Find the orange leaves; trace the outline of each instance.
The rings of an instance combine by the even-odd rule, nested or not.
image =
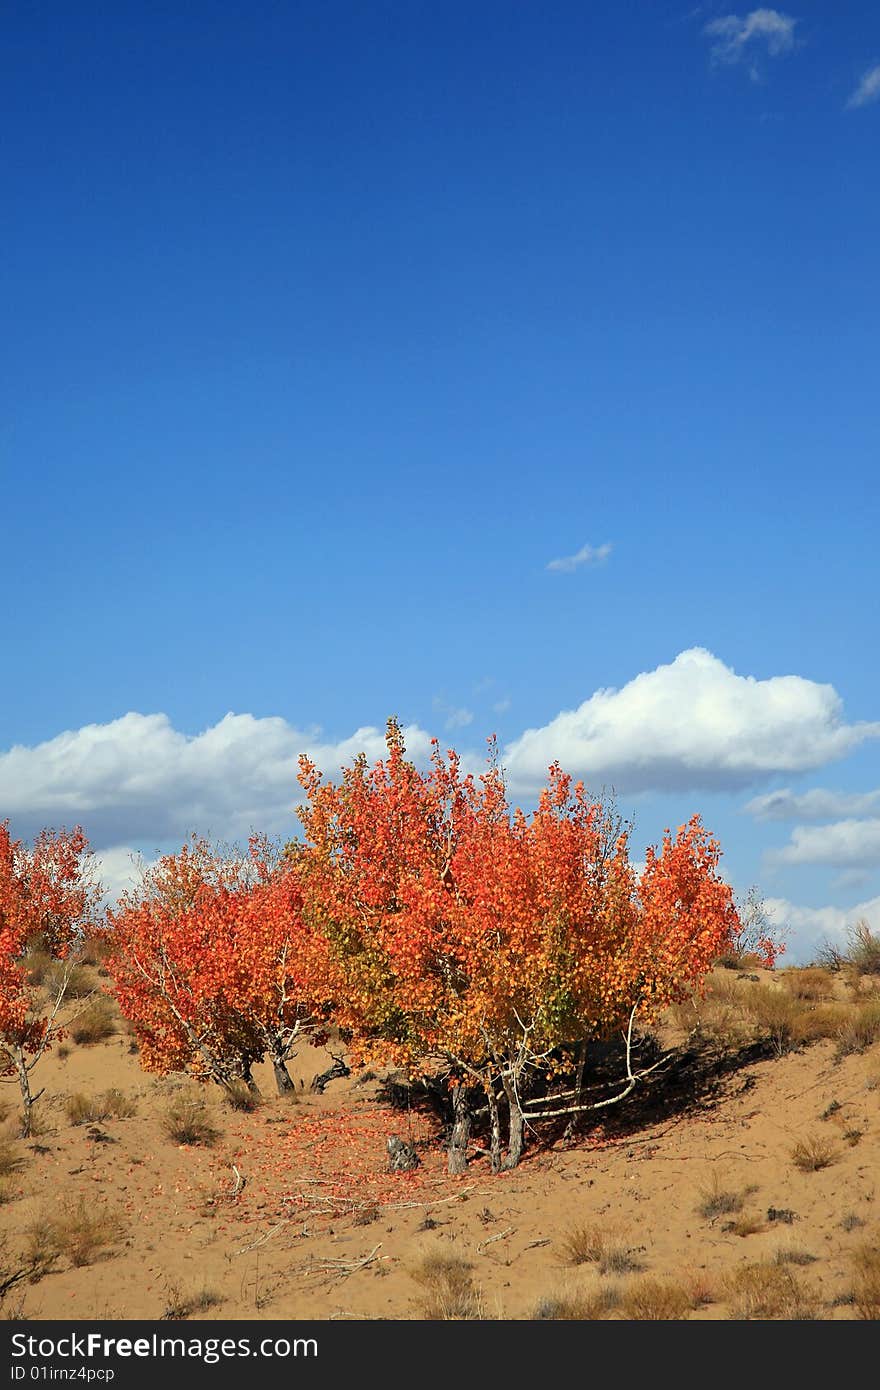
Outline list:
[[[695,819],[657,853],[652,850],[640,884],[628,860],[628,827],[555,764],[532,816],[511,809],[495,756],[479,780],[463,774],[455,753],[443,758],[435,741],[429,771],[421,773],[407,761],[397,724],[389,724],[388,757],[371,768],[361,756],[331,785],[303,758],[300,779],[308,799],[301,815],[308,839],[303,855],[305,913],[326,936],[344,988],[337,994],[335,1018],[354,1034],[363,1055],[410,1063],[430,1053],[479,1070],[514,1055],[526,1039],[534,1055],[578,1038],[607,1036],[625,1023],[633,1006],[655,1008],[701,976],[737,925],[730,890],[717,876],[718,846]]]
[[[122,1011],[134,1024],[145,1069],[161,1072],[183,1068],[226,1084],[234,1077],[248,1078],[252,1064],[268,1054],[282,1069],[297,1039],[323,1021],[327,1011],[326,940],[304,923],[299,869],[295,861],[277,856],[266,841],[254,836],[247,856],[237,858],[218,851],[195,836],[177,855],[167,856],[146,875],[140,891],[126,896],[111,915],[113,951],[108,963]]]
[[[41,948],[57,959],[66,958],[76,940],[95,926],[102,891],[92,871],[88,842],[82,830],[41,830],[31,849],[10,837],[8,822],[0,822],[0,1074],[9,1074],[22,1066],[22,1054],[37,1055],[48,1043],[51,1027],[39,1008],[36,994],[27,984],[23,962],[29,944],[38,941]]]

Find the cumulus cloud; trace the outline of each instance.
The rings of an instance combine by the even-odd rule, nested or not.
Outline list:
[[[797,20],[775,9],[759,8],[743,16],[731,14],[716,19],[704,26],[704,33],[712,40],[711,55],[713,61],[728,65],[748,63],[752,77],[758,77],[755,61],[756,55],[778,57],[791,51],[795,45],[794,31]]]
[[[848,109],[857,109],[871,104],[880,99],[880,63],[865,72],[855,90],[850,97],[846,104]]]
[[[573,555],[556,558],[548,562],[545,568],[550,572],[571,573],[584,566],[597,566],[603,564],[612,551],[611,543],[605,543],[597,547],[586,544]]]
[[[772,851],[767,858],[774,863],[788,865],[821,865],[847,869],[863,869],[880,867],[880,818],[849,819],[818,826],[798,826],[793,829],[789,844],[780,850]]]
[[[784,960],[796,963],[809,960],[822,943],[829,941],[841,948],[845,946],[848,934],[857,922],[864,920],[875,930],[880,926],[880,897],[874,897],[849,909],[827,906],[816,908],[801,907],[783,898],[767,898],[762,902],[770,924],[784,934],[787,949]]]
[[[16,746],[0,756],[0,808],[12,819],[17,835],[28,836],[42,825],[82,822],[96,848],[148,841],[152,846],[184,837],[192,828],[219,838],[240,838],[256,827],[271,834],[295,829],[292,807],[300,797],[297,779],[299,753],[307,753],[328,777],[362,751],[372,760],[385,755],[384,731],[368,726],[337,742],[329,742],[316,730],[302,732],[279,717],[257,718],[249,714],[230,714],[198,735],[190,736],[175,729],[166,715],[130,713],[116,720],[69,731],[33,747]],[[412,725],[405,730],[406,747],[414,758],[425,758],[430,750],[429,736]]]
[[[145,857],[132,847],[119,845],[105,848],[94,855],[96,872],[104,888],[106,900],[111,903],[116,901],[120,894],[137,886],[140,882],[143,871],[156,861]]]
[[[749,801],[743,809],[760,821],[783,821],[787,820],[818,821],[864,816],[880,810],[880,790],[864,793],[848,793],[816,788],[797,794],[786,787],[767,794],[758,796]]]
[[[867,738],[880,736],[880,723],[845,724],[842,718],[842,702],[833,687],[793,675],[759,679],[738,675],[706,649],[695,648],[681,653],[673,662],[637,676],[620,689],[600,689],[576,709],[562,712],[545,726],[528,730],[506,749],[504,761],[512,783],[523,788],[542,783],[549,764],[556,760],[594,787],[612,782],[618,791],[740,788],[772,774],[808,770],[848,755]]]
[[[181,842],[192,829],[220,840],[240,840],[256,828],[271,835],[293,833],[298,828],[293,808],[301,798],[297,777],[299,753],[306,752],[329,778],[362,751],[371,762],[385,755],[384,729],[366,726],[335,742],[319,731],[298,729],[282,718],[231,713],[195,736],[175,729],[166,714],[129,713],[116,720],[68,731],[35,746],[17,746],[0,755],[0,815],[10,817],[16,834],[28,838],[43,825],[83,823],[94,847],[121,856],[120,846],[136,845],[150,851]],[[545,780],[548,766],[556,760],[593,788],[612,784],[618,792],[736,789],[769,777],[804,771],[843,757],[880,731],[880,723],[845,724],[835,688],[792,675],[761,680],[740,676],[705,649],[695,648],[615,689],[599,689],[576,709],[562,712],[542,727],[527,730],[501,751],[513,795],[524,803]],[[430,735],[416,724],[404,730],[409,755],[422,765],[430,755]],[[467,746],[459,748],[465,770],[483,771],[484,752]],[[470,724],[471,712],[444,705],[445,721],[460,730]]]

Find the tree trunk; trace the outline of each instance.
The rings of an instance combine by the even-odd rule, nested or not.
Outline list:
[[[250,1061],[242,1060],[240,1074],[240,1078],[245,1084],[250,1092],[255,1096],[260,1097],[261,1093],[259,1087],[254,1079],[252,1075],[251,1065]]]
[[[471,1127],[471,1112],[467,1097],[467,1088],[465,1082],[459,1081],[453,1092],[453,1123],[448,1146],[448,1175],[458,1175],[466,1172],[468,1147]]]
[[[32,1129],[32,1114],[35,1101],[30,1088],[29,1074],[24,1055],[20,1050],[15,1060],[15,1064],[22,1098],[23,1111],[22,1116],[22,1138],[30,1138]]]
[[[296,1090],[295,1084],[289,1074],[284,1059],[273,1058],[273,1065],[274,1077],[279,1097]]]
[[[493,1080],[490,1078],[485,1084],[490,1120],[490,1149],[491,1169],[494,1174],[502,1170],[502,1146],[498,1098],[495,1093]]]
[[[504,1169],[514,1169],[518,1164],[523,1152],[523,1115],[512,1078],[505,1075],[502,1079],[509,1110],[509,1133],[508,1152],[502,1165]]]

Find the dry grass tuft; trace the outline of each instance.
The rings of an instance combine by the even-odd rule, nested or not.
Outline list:
[[[818,1257],[798,1247],[790,1246],[782,1246],[775,1252],[774,1263],[782,1266],[787,1265],[806,1266],[816,1262]]]
[[[728,1277],[726,1284],[729,1301],[729,1318],[739,1320],[815,1320],[819,1314],[819,1303],[816,1294],[800,1281],[787,1265],[765,1262],[741,1266]]]
[[[109,1247],[120,1239],[124,1229],[124,1223],[117,1213],[89,1205],[85,1197],[80,1197],[75,1205],[71,1205],[54,1215],[37,1217],[27,1229],[28,1258],[41,1273],[46,1273],[62,1257],[67,1258],[75,1268],[92,1264]]]
[[[725,1225],[723,1229],[728,1232],[742,1238],[764,1231],[766,1227],[764,1220],[756,1214],[742,1213],[736,1219]]]
[[[263,1098],[260,1093],[249,1088],[243,1080],[234,1080],[228,1087],[224,1094],[224,1100],[234,1111],[249,1113],[256,1111],[264,1102]]]
[[[91,1045],[105,1040],[116,1033],[118,1025],[113,1002],[105,996],[101,996],[77,1015],[70,1025],[69,1032],[74,1042],[80,1045]]]
[[[10,1178],[23,1167],[25,1160],[18,1147],[12,1139],[0,1135],[0,1179]]]
[[[132,1118],[137,1112],[137,1105],[117,1088],[111,1088],[102,1094],[91,1098],[81,1092],[70,1096],[65,1105],[65,1113],[68,1120],[74,1126],[100,1122],[110,1118],[119,1119]]]
[[[713,1221],[723,1215],[730,1215],[741,1211],[747,1194],[746,1190],[733,1189],[725,1186],[717,1173],[713,1173],[712,1180],[708,1187],[700,1188],[700,1200],[696,1209],[698,1214],[708,1220]]]
[[[580,1291],[566,1291],[559,1294],[547,1296],[540,1301],[533,1315],[533,1320],[572,1320],[576,1321],[595,1320],[604,1320],[609,1318],[621,1307],[622,1297],[620,1290],[614,1286],[607,1286],[597,1291],[586,1292]]]
[[[847,963],[858,976],[869,975],[880,975],[880,934],[873,932],[866,920],[862,919],[851,928],[848,934],[848,947],[846,953]]]
[[[880,1246],[875,1240],[861,1245],[854,1250],[852,1256],[854,1271],[852,1297],[859,1319],[864,1320],[880,1320]]]
[[[421,1315],[425,1320],[479,1320],[483,1316],[481,1295],[473,1280],[472,1267],[469,1262],[457,1255],[445,1252],[435,1252],[424,1257],[411,1275],[423,1290],[419,1303]]]
[[[693,1295],[687,1287],[668,1280],[645,1277],[633,1283],[625,1292],[621,1308],[622,1317],[631,1320],[684,1320],[694,1308]]]
[[[873,998],[852,1006],[837,1031],[837,1058],[867,1051],[880,1037],[880,999]]]
[[[643,1267],[634,1250],[616,1235],[594,1224],[573,1227],[564,1238],[561,1246],[564,1259],[569,1264],[577,1266],[587,1264],[595,1264],[600,1274],[623,1274],[640,1271]]]
[[[840,1156],[839,1151],[833,1142],[821,1136],[815,1136],[797,1142],[791,1151],[792,1161],[799,1170],[805,1172],[815,1172],[832,1165]]]
[[[173,1100],[167,1108],[161,1118],[162,1127],[167,1136],[177,1144],[188,1145],[212,1146],[220,1136],[220,1132],[212,1122],[206,1103],[200,1095],[184,1094]]]
[[[817,966],[789,967],[779,972],[779,980],[796,1000],[815,1003],[832,999],[834,992],[834,980],[832,974],[827,970]]]
[[[196,1292],[188,1295],[183,1292],[179,1284],[170,1280],[167,1285],[164,1310],[160,1315],[160,1320],[176,1321],[190,1319],[196,1314],[218,1306],[224,1301],[222,1295],[208,1287],[204,1287]]]

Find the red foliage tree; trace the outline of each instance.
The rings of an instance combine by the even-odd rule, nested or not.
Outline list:
[[[33,1106],[41,1093],[32,1094],[29,1077],[54,1038],[59,1037],[58,1015],[65,997],[78,946],[88,932],[97,930],[101,895],[88,842],[81,828],[41,831],[31,848],[10,837],[8,821],[0,822],[0,1075],[16,1077],[22,1094],[24,1135],[30,1134]],[[30,947],[38,947],[61,964],[48,1000],[28,984],[25,958]]]
[[[435,742],[431,769],[422,774],[407,760],[400,729],[392,720],[388,732],[388,757],[371,768],[363,756],[344,769],[340,784],[326,783],[309,759],[301,758],[301,777],[308,801],[301,815],[308,839],[303,854],[306,917],[326,938],[336,979],[335,1019],[352,1036],[360,1054],[417,1068],[431,1057],[445,1062],[453,1091],[454,1113],[449,1155],[450,1171],[463,1171],[469,1134],[468,1088],[479,1087],[489,1112],[493,1167],[513,1166],[520,1157],[529,1108],[523,1086],[566,1045],[627,1035],[627,1095],[637,1081],[629,1063],[633,1019],[646,1020],[698,983],[737,925],[730,889],[717,877],[718,847],[695,820],[653,852],[639,882],[628,859],[628,831],[613,813],[555,766],[533,816],[510,809],[501,772],[492,758],[483,777],[464,776],[454,751],[443,759]],[[507,1153],[502,1142],[501,1106],[507,1115]],[[568,1109],[584,1109],[576,1095]]]
[[[303,923],[301,892],[295,865],[272,855],[267,842],[254,838],[247,856],[222,851],[195,837],[176,855],[166,856],[145,872],[140,889],[126,895],[109,915],[111,952],[107,962],[122,1011],[133,1024],[144,1068],[162,1074],[183,1068],[229,1089],[241,1081],[256,1090],[251,1067],[268,1056],[272,1062],[279,1092],[293,1087],[286,1065],[301,1038],[320,1039],[326,1007],[321,967],[323,941]]]

